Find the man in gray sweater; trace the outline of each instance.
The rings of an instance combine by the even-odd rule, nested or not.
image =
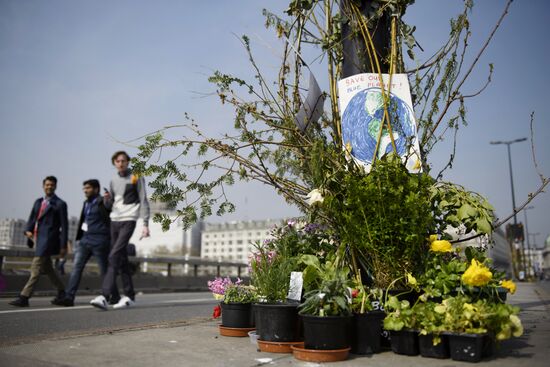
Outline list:
[[[102,295],[95,298],[90,302],[94,307],[107,310],[109,298],[111,297],[111,290],[116,288],[116,276],[120,272],[124,291],[124,295],[117,304],[112,307],[116,309],[129,307],[135,304],[135,294],[129,266],[127,249],[129,241],[135,229],[138,218],[143,218],[143,226],[141,238],[149,237],[148,221],[149,217],[149,205],[146,194],[144,179],[132,173],[128,166],[130,158],[125,151],[117,151],[112,157],[112,164],[116,167],[117,173],[110,182],[110,190],[105,192],[103,198],[105,207],[111,210],[111,247],[108,260],[108,268],[102,284]]]

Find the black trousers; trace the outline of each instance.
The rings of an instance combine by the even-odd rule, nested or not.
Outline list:
[[[127,250],[128,244],[136,226],[136,221],[113,221],[111,224],[111,247],[108,259],[108,268],[103,280],[102,289],[102,293],[108,300],[112,295],[112,290],[116,288],[116,278],[118,273],[120,273],[123,287],[124,294],[133,300],[135,296],[133,284],[129,267]]]

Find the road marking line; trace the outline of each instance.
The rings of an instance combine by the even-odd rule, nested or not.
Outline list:
[[[16,313],[31,312],[58,311],[63,311],[79,309],[89,309],[94,307],[90,305],[83,305],[81,306],[64,307],[54,308],[53,307],[47,308],[41,308],[31,309],[33,308],[25,309],[20,309],[0,311],[0,314]],[[202,298],[200,299],[178,300],[171,300],[158,302],[148,303],[150,302],[139,303],[135,306],[139,306],[140,304],[147,305],[175,303],[188,303],[205,302],[209,301],[213,302],[219,302],[214,299],[210,298]]]
[[[91,308],[94,306],[88,305],[84,306],[75,306],[71,307],[55,308],[47,308],[27,309],[20,309],[12,310],[0,311],[0,314],[13,313],[33,312],[54,311],[70,310],[79,309]]]
[[[210,301],[214,303],[220,302],[216,300],[211,298],[203,298],[201,299],[182,300],[177,300],[163,301],[159,302],[162,303],[187,303],[202,302],[206,302]]]

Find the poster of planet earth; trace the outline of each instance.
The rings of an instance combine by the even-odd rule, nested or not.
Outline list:
[[[385,94],[389,92],[388,114],[391,124],[391,131],[385,126],[381,130],[381,126],[384,116],[384,101],[378,74],[365,73],[356,75],[340,80],[338,84],[340,95],[340,106],[342,126],[343,149],[347,149],[355,161],[362,164],[368,172],[374,158],[379,134],[382,134],[376,157],[379,158],[393,151],[395,146],[396,151],[411,172],[420,172],[421,168],[416,125],[408,81],[406,74],[394,74],[391,79],[391,89],[389,83],[389,75],[383,73],[384,87]]]

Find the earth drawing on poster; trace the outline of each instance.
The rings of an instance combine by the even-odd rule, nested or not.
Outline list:
[[[351,98],[342,115],[342,132],[344,147],[351,147],[351,155],[357,160],[366,165],[370,165],[374,157],[374,153],[384,113],[384,104],[381,88],[373,87],[358,92]],[[390,116],[392,132],[398,154],[402,157],[407,156],[409,147],[414,144],[416,137],[416,128],[414,114],[409,105],[404,101],[391,93],[388,111]],[[386,125],[382,132],[382,137],[377,156],[378,158],[393,151],[391,142],[390,135]]]

